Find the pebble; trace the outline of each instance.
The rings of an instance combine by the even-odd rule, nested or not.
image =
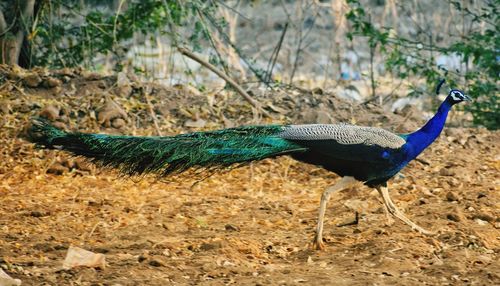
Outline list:
[[[34,73],[27,76],[23,79],[24,84],[29,87],[31,87],[33,88],[38,86],[42,81],[42,80],[38,74]]]
[[[476,218],[475,221],[477,224],[482,225],[487,225],[488,223],[489,222]]]
[[[201,119],[194,120],[188,119],[184,124],[185,127],[197,128],[201,128],[205,127],[205,126],[207,122],[205,120]]]
[[[146,256],[141,254],[141,255],[138,256],[138,261],[139,263],[144,261],[148,258]]]
[[[48,168],[46,172],[50,174],[61,175],[64,173],[69,171],[69,169],[68,168],[64,166],[59,163],[54,163]]]
[[[452,170],[451,170],[448,168],[442,168],[439,172],[440,175],[443,176],[452,176],[456,175],[456,172]]]
[[[40,116],[48,119],[51,121],[53,121],[59,118],[60,110],[59,108],[53,105],[46,105],[40,112]]]
[[[203,251],[207,251],[215,249],[218,249],[223,247],[223,243],[220,241],[216,241],[218,242],[206,243],[202,243],[199,248],[199,249]]]
[[[451,202],[452,201],[459,201],[460,199],[458,195],[454,192],[451,191],[446,194],[446,199]]]
[[[44,86],[51,88],[58,87],[62,85],[62,81],[56,78],[52,77],[48,77],[44,82]]]
[[[112,122],[112,126],[117,129],[119,129],[126,125],[126,121],[124,119],[120,118],[115,118]]]
[[[477,219],[488,222],[492,222],[496,219],[491,215],[486,213],[479,213],[474,215],[474,218]]]
[[[164,266],[164,263],[156,259],[153,259],[149,261],[148,264],[155,267],[160,267]]]
[[[225,230],[228,231],[239,231],[240,229],[236,226],[230,224],[226,224],[225,226]]]
[[[451,214],[447,214],[446,217],[447,219],[452,221],[459,222],[461,220],[459,216],[457,214],[449,213]]]
[[[46,216],[45,215],[45,214],[39,211],[31,211],[30,214],[30,216],[38,218]]]

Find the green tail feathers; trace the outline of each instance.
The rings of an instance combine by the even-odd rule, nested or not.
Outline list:
[[[181,172],[191,168],[222,168],[238,163],[243,163],[295,152],[305,151],[303,147],[274,135],[281,131],[282,127],[278,125],[258,126],[250,126],[204,132],[197,132],[168,137],[115,136],[100,134],[90,134],[65,132],[51,125],[48,121],[41,119],[35,119],[29,131],[29,139],[39,146],[65,150],[77,155],[86,157],[101,166],[117,168],[123,173],[131,175],[146,173],[155,173],[162,175]]]

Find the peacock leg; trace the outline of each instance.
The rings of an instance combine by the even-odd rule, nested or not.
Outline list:
[[[326,213],[326,206],[329,199],[332,193],[338,191],[345,189],[359,182],[352,177],[346,176],[340,179],[336,184],[327,188],[322,194],[321,198],[317,225],[316,232],[312,245],[313,249],[318,250],[323,250],[325,246],[324,246],[322,234],[323,230],[325,211]]]
[[[387,222],[386,225],[389,226],[393,224],[394,223],[394,219],[392,217],[391,211],[390,213],[388,206],[384,203],[386,202],[384,200],[383,207],[384,205],[384,210],[386,217]]]
[[[386,208],[389,212],[391,214],[402,221],[408,225],[413,229],[423,234],[429,235],[433,235],[434,233],[423,228],[413,222],[402,213],[395,205],[389,195],[388,188],[386,187],[377,187],[377,190],[381,195],[383,199],[384,204]]]

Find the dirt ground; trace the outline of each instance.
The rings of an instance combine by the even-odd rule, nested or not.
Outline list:
[[[148,104],[137,84],[118,84],[119,79],[71,71],[52,73],[37,71],[40,81],[28,82],[33,73],[25,74],[4,68],[0,96],[0,267],[12,277],[20,279],[24,285],[413,285],[500,285],[500,134],[482,129],[448,128],[434,144],[390,182],[389,188],[396,204],[412,219],[423,227],[438,232],[433,238],[418,234],[399,221],[388,225],[378,193],[366,187],[354,188],[335,194],[328,205],[325,228],[326,250],[321,252],[309,249],[314,232],[321,192],[339,177],[314,166],[299,163],[287,157],[262,161],[203,179],[189,174],[159,180],[152,177],[122,178],[114,171],[98,169],[59,151],[38,150],[22,138],[23,131],[31,116],[43,114],[62,127],[78,131],[150,135],[160,131],[165,135],[248,123],[328,121],[344,120],[369,125],[380,125],[395,131],[411,130],[423,122],[414,113],[390,114],[371,106],[351,106],[319,91],[304,93],[299,102],[294,102],[281,91],[278,96],[259,98],[273,114],[273,119],[258,119],[247,105],[223,92],[212,95],[190,94],[180,87],[171,90],[154,87]],[[84,268],[62,269],[62,263],[70,245],[106,255],[105,269]],[[160,117],[158,131],[151,119],[151,112]],[[334,110],[335,116],[327,117],[326,110]],[[358,223],[353,223],[357,211],[359,215]]]

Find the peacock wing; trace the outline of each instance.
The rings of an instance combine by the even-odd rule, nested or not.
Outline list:
[[[310,124],[306,125],[293,125],[285,126],[277,136],[288,140],[307,148],[312,151],[321,153],[330,158],[334,158],[352,161],[367,162],[382,162],[386,161],[396,154],[400,152],[402,147],[406,142],[402,137],[381,128],[365,127],[346,124]]]

